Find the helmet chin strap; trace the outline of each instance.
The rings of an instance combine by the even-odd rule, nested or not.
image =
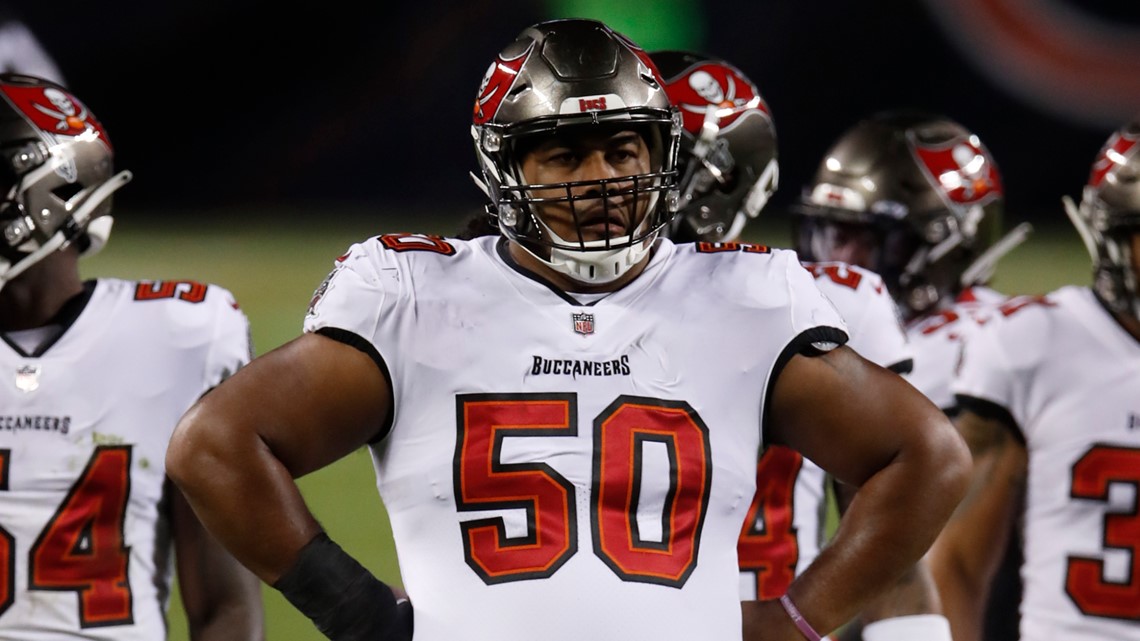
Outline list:
[[[1099,247],[1102,239],[1099,234],[1089,222],[1091,217],[1084,199],[1079,207],[1068,195],[1062,197],[1065,212],[1076,229],[1090,256],[1094,262],[1099,261],[1102,257]]]
[[[739,236],[747,222],[748,217],[743,209],[737,211],[733,218],[732,223],[728,231],[724,233],[723,237],[719,242],[727,243],[735,241]]]
[[[1128,313],[1140,321],[1140,288],[1135,271],[1131,266],[1130,248],[1119,246],[1092,224],[1093,212],[1089,203],[1095,199],[1095,192],[1086,186],[1081,203],[1077,205],[1069,196],[1063,196],[1062,201],[1067,214],[1085,245],[1093,263],[1095,274],[1093,288],[1099,297],[1118,313]],[[1120,271],[1119,280],[1109,275],[1115,269]]]
[[[650,217],[647,213],[640,223],[629,235],[607,240],[588,241],[580,244],[586,249],[582,250],[567,249],[565,246],[574,244],[557,235],[540,217],[536,217],[537,221],[558,245],[551,246],[549,258],[538,256],[523,243],[523,248],[549,267],[579,282],[587,284],[605,284],[615,281],[646,257],[659,233],[652,233],[638,243],[628,244],[630,240],[641,232],[647,226]],[[608,243],[612,245],[626,243],[626,245],[607,250],[603,249]],[[650,203],[649,212],[655,203]]]
[[[16,278],[25,271],[48,255],[62,248],[69,242],[62,225],[59,230],[39,247],[14,264],[6,259],[0,257],[0,288]],[[131,172],[125,170],[116,174],[96,187],[73,214],[71,218],[79,229],[87,229],[90,214],[115,191],[130,181],[133,176]],[[107,241],[105,233],[99,240],[99,248]],[[100,225],[101,230],[109,232],[110,225]]]

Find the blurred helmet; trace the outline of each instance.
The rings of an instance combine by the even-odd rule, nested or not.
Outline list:
[[[110,194],[130,180],[130,172],[113,173],[113,151],[105,130],[86,106],[61,86],[42,78],[10,73],[0,75],[0,226],[4,234],[0,246],[0,287],[51,253],[75,243],[84,254],[100,250],[111,230]]]
[[[999,257],[1022,240],[1029,226],[1022,226],[1007,239],[1001,239],[1003,190],[997,166],[977,136],[950,118],[920,113],[888,112],[861,121],[844,133],[825,155],[810,186],[806,188],[794,210],[793,222],[796,248],[803,260],[840,260],[870,268],[882,276],[906,320],[951,304],[963,288],[988,282]]]
[[[1133,267],[1131,236],[1140,232],[1140,114],[1135,119],[1114,132],[1102,147],[1093,164],[1079,207],[1074,205],[1071,199],[1065,198],[1066,211],[1083,239],[1093,260],[1094,277],[1093,288],[1098,297],[1112,310],[1140,319],[1140,291],[1137,281],[1140,276]]]
[[[680,210],[670,226],[670,236],[677,241],[729,242],[736,239],[748,220],[757,216],[777,188],[778,174],[776,130],[768,107],[753,82],[738,69],[727,62],[697,53],[678,51],[660,51],[650,54],[664,78],[667,93],[682,115],[684,127],[678,161]]]
[[[582,18],[543,22],[526,29],[490,64],[475,100],[472,132],[481,176],[471,175],[490,200],[489,208],[503,234],[517,242],[549,266],[581,282],[602,283],[616,279],[647,254],[655,238],[676,212],[676,157],[680,134],[680,117],[670,103],[654,64],[638,46],[601,22]],[[641,133],[652,157],[651,172],[611,179],[545,185],[528,183],[520,168],[527,149],[556,133],[563,134],[618,126]],[[634,211],[647,211],[641,221],[635,221],[623,236],[584,241],[576,202],[582,201],[584,192],[587,200],[601,200],[607,208],[611,198],[631,199]],[[568,204],[579,227],[574,238],[560,238],[540,217],[539,206],[552,203]],[[553,190],[562,196],[537,196],[534,190]]]

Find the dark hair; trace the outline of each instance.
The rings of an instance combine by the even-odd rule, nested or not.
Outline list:
[[[478,212],[466,220],[463,227],[456,236],[458,239],[469,240],[484,236],[496,236],[501,234],[496,219],[486,212]]]

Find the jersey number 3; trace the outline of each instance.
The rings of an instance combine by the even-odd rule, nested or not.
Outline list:
[[[131,450],[129,446],[98,446],[82,473],[30,549],[28,578],[29,590],[73,591],[79,594],[79,623],[84,628],[132,623],[132,596],[128,578],[128,551],[124,545],[123,528],[130,487],[129,476]],[[0,617],[14,603],[16,550],[14,537],[0,525]],[[10,450],[0,450],[0,490],[8,490]]]
[[[1126,582],[1108,582],[1103,579],[1104,561],[1100,559],[1069,556],[1065,591],[1085,615],[1135,621],[1140,619],[1140,551],[1137,544],[1140,539],[1140,522],[1134,509],[1131,513],[1115,513],[1106,515],[1104,522],[1104,544],[1107,549],[1129,550],[1130,569]],[[1132,485],[1134,493],[1140,487],[1140,449],[1098,445],[1086,452],[1073,467],[1072,488],[1073,498],[1107,502],[1110,484],[1119,483]]]
[[[621,580],[682,587],[696,566],[701,533],[708,505],[712,471],[708,428],[686,403],[621,395],[594,419],[590,523],[594,552]],[[481,394],[457,396],[457,437],[454,478],[456,502],[459,511],[523,510],[527,527],[526,535],[509,538],[503,517],[479,518],[461,524],[466,562],[488,584],[549,577],[577,552],[578,524],[575,486],[551,466],[540,462],[504,462],[504,439],[571,437],[577,436],[577,407],[575,394]],[[656,488],[665,498],[650,508],[639,504],[647,488]],[[659,524],[652,535],[641,531],[648,511]],[[669,465],[652,465],[647,459],[650,450],[663,454]]]

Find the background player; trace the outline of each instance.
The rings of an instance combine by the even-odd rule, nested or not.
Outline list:
[[[1021,242],[1030,231],[1026,223],[1002,236],[1003,190],[998,166],[979,138],[960,124],[942,115],[898,111],[879,113],[852,126],[826,151],[812,183],[806,187],[793,219],[796,247],[801,257],[810,260],[840,260],[867,267],[881,274],[901,313],[914,355],[914,369],[906,378],[946,412],[953,414],[956,405],[949,388],[964,340],[994,313],[1006,296],[987,286],[1000,257]],[[994,639],[1007,638],[1016,631],[1016,548],[1011,546],[989,623]],[[930,581],[921,565],[919,581]]]
[[[111,194],[131,179],[128,171],[113,171],[113,152],[105,130],[86,105],[54,82],[23,75],[5,74],[0,76],[0,219],[4,239],[0,248],[0,367],[7,374],[0,385],[0,568],[0,638],[10,641],[51,639],[152,640],[166,638],[166,609],[174,557],[191,636],[195,641],[263,638],[262,604],[258,581],[207,534],[184,499],[165,475],[164,454],[177,420],[193,401],[249,361],[248,322],[226,289],[189,281],[131,282],[116,279],[80,280],[79,257],[99,250],[111,230]]]
[[[1112,134],[1095,160],[1079,208],[1066,198],[1066,210],[1093,258],[1093,287],[1066,286],[1043,297],[1018,297],[1007,302],[988,324],[968,340],[954,388],[963,409],[956,420],[975,453],[975,478],[972,493],[986,500],[964,502],[929,554],[958,640],[979,639],[982,606],[1000,550],[992,542],[1020,538],[1010,526],[1021,509],[1021,492],[1025,488],[1023,594],[1020,606],[1020,640],[1133,641],[1140,639],[1140,548],[1137,544],[1137,493],[1140,477],[1140,256],[1140,121],[1139,117]]]

